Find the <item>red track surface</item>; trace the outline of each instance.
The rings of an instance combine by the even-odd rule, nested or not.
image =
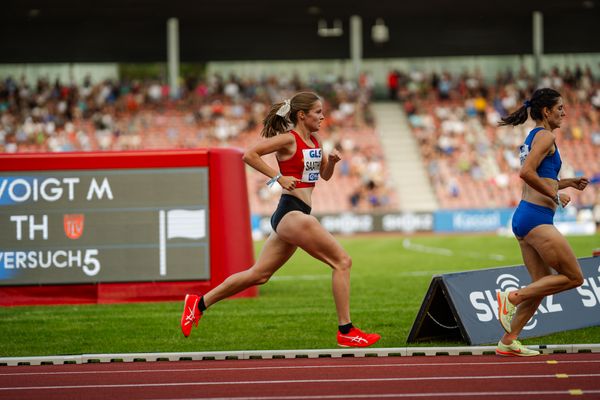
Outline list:
[[[528,358],[506,358],[495,356],[378,357],[352,358],[284,359],[94,364],[37,366],[0,367],[0,399],[201,399],[209,398],[230,399],[383,399],[391,398],[448,399],[530,398],[535,399],[600,398],[600,353],[581,354],[554,354]]]

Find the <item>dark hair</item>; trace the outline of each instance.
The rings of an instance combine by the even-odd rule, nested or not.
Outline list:
[[[500,126],[511,125],[515,126],[524,123],[528,117],[527,108],[530,107],[530,114],[532,119],[537,120],[543,120],[543,116],[542,111],[544,107],[550,108],[554,107],[558,102],[558,100],[561,96],[559,92],[550,88],[543,88],[535,91],[532,95],[530,99],[525,102],[521,107],[512,113],[505,117],[501,118]]]
[[[298,111],[305,111],[307,114],[317,101],[321,100],[319,96],[312,92],[299,92],[290,99],[290,110],[285,117],[276,114],[278,111],[286,102],[275,103],[271,108],[268,114],[263,121],[264,126],[261,132],[261,136],[268,138],[276,135],[280,133],[287,132],[291,121],[294,126],[297,122],[297,115]]]

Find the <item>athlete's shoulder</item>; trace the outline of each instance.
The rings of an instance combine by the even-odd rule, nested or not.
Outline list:
[[[531,131],[531,132],[534,136],[533,140],[537,140],[539,138],[543,138],[547,140],[550,139],[554,139],[556,138],[556,134],[554,132],[544,128],[536,128],[536,129]]]
[[[550,151],[550,149],[554,146],[556,138],[556,134],[549,130],[543,129],[539,130],[533,139],[531,145],[531,147],[539,149],[544,151],[546,150]]]
[[[319,146],[321,148],[322,140],[318,133],[316,132],[312,132],[311,135],[317,142]]]
[[[296,136],[291,132],[293,131],[286,131],[288,132],[283,132],[275,136],[279,141],[290,144],[290,143],[294,143],[296,140]]]

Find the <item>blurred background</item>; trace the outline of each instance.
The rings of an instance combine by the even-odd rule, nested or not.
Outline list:
[[[563,158],[562,177],[587,176],[593,183],[583,192],[569,191],[573,203],[556,217],[562,233],[594,234],[600,225],[600,0],[567,0],[480,2],[469,0],[404,2],[320,0],[311,1],[237,0],[202,1],[108,0],[91,4],[75,0],[3,2],[3,21],[0,27],[0,153],[54,152],[226,147],[245,148],[259,140],[262,121],[271,104],[290,97],[299,90],[314,90],[324,98],[326,118],[321,130],[326,150],[337,149],[343,155],[333,180],[316,186],[313,208],[326,228],[335,233],[376,232],[507,232],[506,227],[520,196],[518,147],[533,125],[497,128],[499,118],[519,107],[537,87],[552,87],[563,94],[568,118],[558,132],[558,145]],[[265,177],[248,168],[247,178],[254,237],[259,239],[269,232],[268,217],[275,207],[281,187],[265,187]]]

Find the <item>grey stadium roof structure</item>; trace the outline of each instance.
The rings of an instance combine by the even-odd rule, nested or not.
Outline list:
[[[93,2],[77,0],[8,0],[2,4],[3,22],[0,26],[0,63],[49,62],[150,62],[166,60],[166,20],[172,16],[179,19],[180,55],[182,62],[200,62],[216,60],[335,59],[350,58],[349,20],[352,15],[361,16],[363,25],[363,58],[414,57],[456,55],[485,55],[528,54],[532,53],[532,13],[539,10],[544,16],[544,53],[600,53],[600,0],[513,0],[493,1],[453,0],[415,0],[409,1],[359,0],[210,0],[102,0]],[[371,27],[379,17],[383,19],[389,30],[389,41],[376,44],[371,38]],[[319,20],[331,27],[337,19],[342,25],[342,35],[322,38],[316,33]]]

